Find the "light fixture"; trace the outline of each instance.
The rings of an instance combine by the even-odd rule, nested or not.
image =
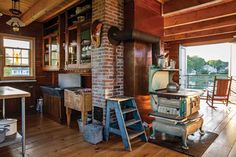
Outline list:
[[[24,27],[26,25],[17,17],[13,17],[8,21],[5,23],[11,26],[12,26],[14,32],[15,30],[15,32],[19,31],[20,27]]]
[[[22,12],[20,10],[20,0],[12,0],[12,8],[8,10],[13,14],[13,15],[10,20],[5,23],[11,26],[12,26],[14,32],[15,30],[15,32],[19,31],[20,27],[24,27],[25,25],[18,17]]]
[[[3,15],[0,11],[0,17],[3,16]]]

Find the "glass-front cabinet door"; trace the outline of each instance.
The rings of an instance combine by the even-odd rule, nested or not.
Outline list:
[[[49,38],[45,38],[43,42],[44,42],[43,47],[44,45],[43,49],[44,47],[43,60],[44,58],[43,66],[45,67],[49,66],[49,55],[50,49]]]
[[[85,30],[81,30],[80,35],[80,54],[79,59],[80,65],[79,67],[83,69],[84,68],[91,68],[91,46],[90,33],[90,29],[83,29]]]
[[[43,70],[48,71],[57,71],[59,70],[60,62],[60,57],[59,52],[60,54],[59,45],[58,35],[54,35],[56,34],[52,35],[49,35],[45,37],[44,36],[43,45]]]
[[[51,39],[51,66],[54,66],[52,67],[58,68],[59,66],[59,48],[57,36],[53,36]]]
[[[68,38],[67,39],[67,44],[68,46],[66,50],[66,56],[65,54],[66,58],[65,67],[66,70],[77,69],[78,67],[78,48],[77,31],[77,27],[74,28],[67,31]]]

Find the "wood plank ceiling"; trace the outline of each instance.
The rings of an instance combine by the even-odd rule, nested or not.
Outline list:
[[[11,15],[11,13],[9,11],[10,8],[11,10],[12,6],[12,1],[10,0],[0,0],[0,12],[6,15]],[[20,0],[20,9],[22,13],[25,13],[29,8],[35,4],[35,2],[39,1],[37,0]]]
[[[163,4],[164,28],[164,41],[175,41],[192,39],[204,37],[224,36],[228,37],[232,37],[236,35],[236,0],[156,0]],[[27,25],[36,20],[42,22],[54,16],[68,7],[80,1],[81,0],[20,0],[22,14],[21,18]],[[10,10],[12,4],[11,0],[2,0],[0,3],[0,11],[4,14],[10,15],[9,8]]]
[[[36,20],[40,22],[42,22],[54,16],[63,10],[80,1],[81,0],[20,0],[20,9],[22,13],[21,17],[20,17],[23,22],[27,25]],[[12,8],[12,1],[10,0],[3,0],[1,1],[0,2],[0,12],[6,15],[11,15],[11,13],[9,11],[10,8]]]
[[[164,3],[163,11],[164,17],[164,40],[167,42],[173,41],[192,40],[205,37],[210,38],[219,38],[217,37],[224,38],[232,39],[236,34],[236,0],[189,0],[187,4],[185,0],[170,0]]]

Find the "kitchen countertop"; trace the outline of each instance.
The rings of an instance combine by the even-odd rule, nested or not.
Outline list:
[[[14,88],[7,86],[1,86],[0,89],[0,99],[6,99],[13,98],[26,97],[30,97],[30,93],[25,91],[24,91]]]
[[[0,84],[3,83],[1,84],[8,83],[32,83],[30,82],[34,83],[32,82],[37,82],[37,80],[2,80],[1,82],[0,80]]]

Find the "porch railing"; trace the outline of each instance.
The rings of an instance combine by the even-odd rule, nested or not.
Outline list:
[[[186,87],[192,89],[205,89],[211,87],[213,87],[214,81],[214,77],[217,76],[218,78],[221,77],[223,78],[228,76],[228,74],[200,74],[196,75],[185,75],[180,77],[185,77],[182,79],[185,79],[186,85],[183,85]]]
[[[228,76],[228,74],[209,74],[211,75],[205,74],[202,74],[198,75],[189,75],[181,76],[182,78],[183,76],[185,80],[186,78],[186,85],[182,85],[185,87],[192,89],[202,89],[204,90],[208,88],[212,88],[214,84],[214,78],[215,76],[224,78]],[[231,90],[230,97],[230,101],[234,103],[236,103],[236,76],[232,76]],[[203,97],[205,96],[204,94]]]

